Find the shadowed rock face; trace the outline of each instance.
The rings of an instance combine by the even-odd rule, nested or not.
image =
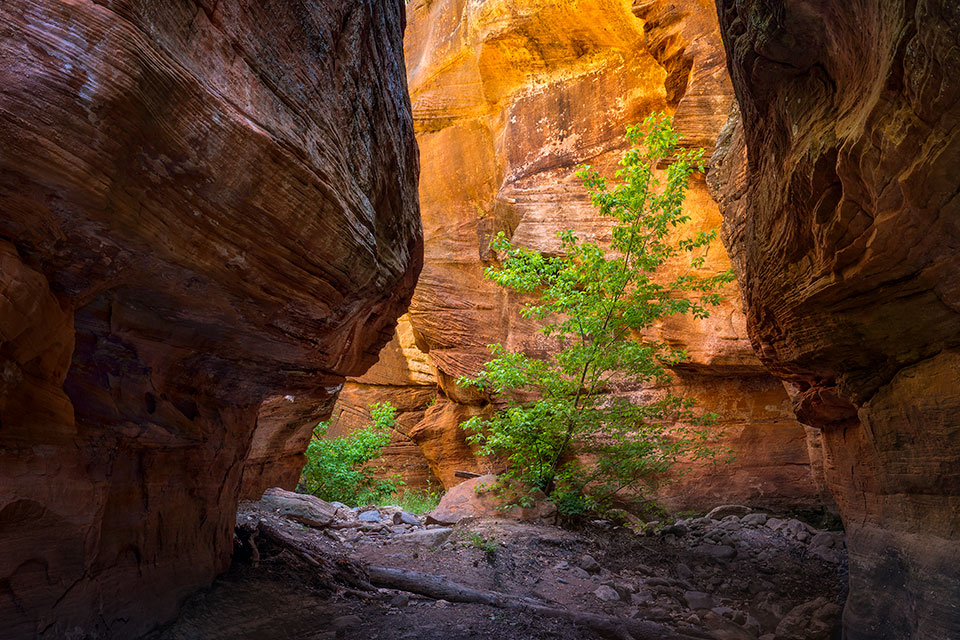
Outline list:
[[[6,0],[0,7],[0,379],[0,637],[63,637],[72,630],[131,638],[173,614],[182,596],[207,583],[229,563],[237,499],[270,485],[295,483],[309,430],[330,409],[345,375],[360,375],[375,359],[409,300],[423,257],[417,201],[418,164],[402,60],[403,5],[400,0],[195,2]]]
[[[406,60],[423,171],[420,193],[425,231],[425,266],[410,309],[407,360],[432,365],[436,375],[414,378],[391,355],[390,362],[349,383],[334,415],[351,426],[361,423],[367,402],[390,399],[403,411],[402,430],[389,454],[391,463],[413,469],[417,450],[446,487],[458,482],[454,470],[490,471],[497,465],[476,459],[457,423],[490,408],[487,398],[455,385],[457,376],[474,374],[489,357],[487,345],[497,342],[538,354],[549,348],[532,323],[518,316],[520,301],[484,278],[483,271],[496,260],[487,247],[493,234],[505,230],[519,244],[549,252],[558,250],[557,232],[572,227],[580,236],[605,240],[610,222],[599,217],[574,171],[587,162],[612,175],[624,150],[623,130],[658,109],[671,113],[687,144],[706,147],[708,155],[728,113],[732,97],[715,10],[708,0],[626,2],[622,0],[516,1],[413,0],[408,6]],[[723,416],[726,442],[738,450],[737,463],[713,469],[694,467],[684,482],[666,487],[659,497],[672,508],[711,508],[719,502],[744,501],[772,506],[810,506],[818,503],[802,426],[796,421],[783,386],[762,367],[748,342],[735,286],[729,288],[730,299],[708,319],[670,318],[654,329],[658,336],[689,351],[692,360],[678,374],[677,385]],[[686,233],[718,227],[721,217],[702,180],[692,182],[686,206],[693,220]],[[713,273],[730,267],[719,241],[710,249],[706,270]],[[417,483],[427,474],[407,472],[407,482]],[[645,394],[649,390],[629,389],[623,393]]]
[[[793,386],[798,417],[822,431],[825,474],[844,518],[850,554],[850,597],[845,612],[846,638],[960,638],[960,385],[960,178],[960,80],[955,71],[960,60],[960,7],[932,0],[828,3],[717,0],[732,79],[742,113],[730,122],[713,160],[712,180],[724,214],[724,237],[742,287],[750,339],[765,365]]]

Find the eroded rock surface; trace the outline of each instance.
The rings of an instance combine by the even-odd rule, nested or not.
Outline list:
[[[0,635],[6,638],[62,637],[86,633],[131,638],[174,613],[181,599],[228,566],[240,485],[250,494],[295,481],[311,426],[330,409],[344,375],[361,375],[391,335],[396,317],[404,310],[420,267],[422,243],[417,213],[417,159],[402,62],[403,4],[398,0],[371,2],[146,2],[77,3],[54,0],[7,0],[0,5],[0,386]]]
[[[960,165],[960,82],[956,74],[960,37],[960,14],[954,2],[885,0],[877,3],[761,2],[717,0],[730,68],[741,111],[731,122],[714,157],[712,178],[724,215],[724,234],[743,293],[750,339],[765,365],[793,386],[797,416],[822,432],[824,474],[844,519],[849,542],[851,593],[845,609],[845,638],[960,637],[960,413],[960,201],[956,168]]]
[[[476,459],[457,423],[491,409],[485,396],[455,385],[457,376],[474,374],[489,357],[488,345],[498,342],[537,354],[548,347],[534,325],[518,316],[519,302],[482,276],[495,257],[487,248],[493,234],[505,230],[518,243],[548,252],[558,250],[557,232],[571,227],[582,237],[605,239],[610,222],[598,217],[574,171],[587,162],[612,175],[624,149],[624,128],[658,109],[672,114],[687,144],[705,147],[709,155],[733,99],[714,9],[706,0],[624,2],[607,0],[511,1],[415,0],[409,3],[406,58],[423,171],[420,192],[425,234],[425,265],[410,311],[411,336],[421,358],[432,366],[434,391],[412,386],[402,366],[395,375],[351,382],[337,412],[358,416],[371,399],[391,399],[411,418],[415,393],[422,413],[417,423],[404,425],[404,453],[388,458],[408,467],[417,451],[407,446],[412,441],[435,476],[448,488],[460,481],[453,471],[496,472],[497,462]],[[704,508],[730,501],[781,507],[815,505],[821,500],[812,479],[803,428],[796,421],[782,384],[765,371],[749,346],[735,286],[729,288],[730,299],[708,319],[671,318],[655,329],[659,336],[688,350],[692,359],[677,375],[677,388],[700,399],[702,406],[721,414],[725,441],[739,452],[735,464],[715,468],[693,467],[682,482],[664,488],[660,498],[671,508]],[[702,180],[692,183],[686,206],[693,219],[687,232],[716,228],[722,219]],[[730,267],[719,241],[710,250],[705,270],[714,273]],[[412,485],[424,477],[420,472],[409,476]]]

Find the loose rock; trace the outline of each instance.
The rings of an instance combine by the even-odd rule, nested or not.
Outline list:
[[[393,597],[390,601],[390,606],[400,608],[405,607],[409,604],[410,600],[409,595],[401,593]]]
[[[608,585],[602,585],[593,592],[601,600],[608,602],[617,601],[621,599],[616,589]]]
[[[403,542],[412,543],[428,547],[435,547],[440,545],[447,541],[454,530],[451,528],[438,528],[434,529],[427,529],[414,531],[400,535],[395,538],[398,542]]]
[[[375,509],[371,510],[365,511],[359,514],[358,519],[362,522],[376,523],[382,521],[382,517],[380,513]]]
[[[692,609],[704,609],[708,610],[713,608],[716,604],[714,598],[709,594],[697,591],[686,591],[683,595],[684,599],[689,607]]]
[[[727,545],[714,545],[706,544],[695,547],[693,551],[705,554],[715,559],[722,560],[732,559],[738,554],[734,547]]]
[[[422,524],[416,515],[403,511],[399,511],[393,515],[393,520],[394,524],[405,524],[413,526],[419,526]]]
[[[599,564],[592,556],[585,554],[580,559],[580,567],[589,573],[598,573],[601,571],[601,567]]]
[[[751,513],[741,518],[741,523],[745,525],[756,526],[760,526],[767,522],[768,516],[762,513]]]

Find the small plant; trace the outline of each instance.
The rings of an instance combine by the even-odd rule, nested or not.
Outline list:
[[[553,257],[515,245],[501,232],[490,246],[504,257],[501,267],[487,268],[486,276],[501,286],[528,298],[521,315],[542,322],[541,330],[558,348],[546,358],[538,358],[491,344],[492,358],[475,378],[460,378],[460,384],[485,389],[507,405],[491,417],[474,417],[462,424],[481,455],[501,455],[510,465],[496,486],[508,504],[528,505],[534,490],[544,491],[563,515],[609,508],[615,498],[643,502],[648,485],[679,458],[714,459],[723,450],[707,445],[711,438],[705,427],[715,422],[716,415],[695,413],[693,400],[666,391],[638,401],[637,394],[617,393],[619,389],[663,388],[672,380],[668,368],[685,360],[687,354],[643,332],[666,316],[688,314],[701,319],[722,299],[717,290],[733,278],[731,271],[705,277],[692,272],[671,278],[655,277],[662,264],[689,253],[694,270],[702,267],[715,230],[676,241],[677,228],[689,219],[682,207],[690,175],[703,169],[703,151],[680,148],[670,118],[658,114],[627,130],[627,140],[635,146],[621,159],[620,184],[613,185],[588,166],[578,172],[601,216],[615,219],[609,249],[577,238],[570,229],[559,234],[562,251]],[[664,162],[670,162],[662,175],[656,169]]]
[[[398,473],[384,478],[377,478],[376,473],[381,470],[370,463],[380,457],[383,449],[390,441],[390,430],[395,427],[396,415],[394,407],[389,403],[378,403],[371,407],[373,423],[345,436],[326,438],[330,422],[322,422],[315,428],[306,452],[307,463],[303,470],[300,482],[301,490],[330,502],[337,501],[353,506],[381,503],[398,492],[403,484]]]
[[[390,504],[397,504],[405,511],[415,514],[420,514],[431,511],[437,507],[443,495],[443,491],[439,489],[434,489],[430,482],[425,489],[419,490],[406,488],[397,494],[392,495]]]
[[[465,544],[484,553],[488,556],[488,559],[499,551],[499,545],[493,538],[487,538],[480,534],[475,532],[468,532]]]

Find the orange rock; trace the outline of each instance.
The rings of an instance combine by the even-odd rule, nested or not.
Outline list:
[[[534,506],[526,508],[520,507],[502,509],[502,502],[495,494],[492,488],[497,479],[496,475],[488,474],[461,482],[451,487],[445,494],[436,508],[425,515],[427,523],[454,524],[465,518],[475,517],[482,518],[503,518],[538,521],[553,524],[557,511],[555,505],[546,501],[546,495],[534,496],[535,502]]]

